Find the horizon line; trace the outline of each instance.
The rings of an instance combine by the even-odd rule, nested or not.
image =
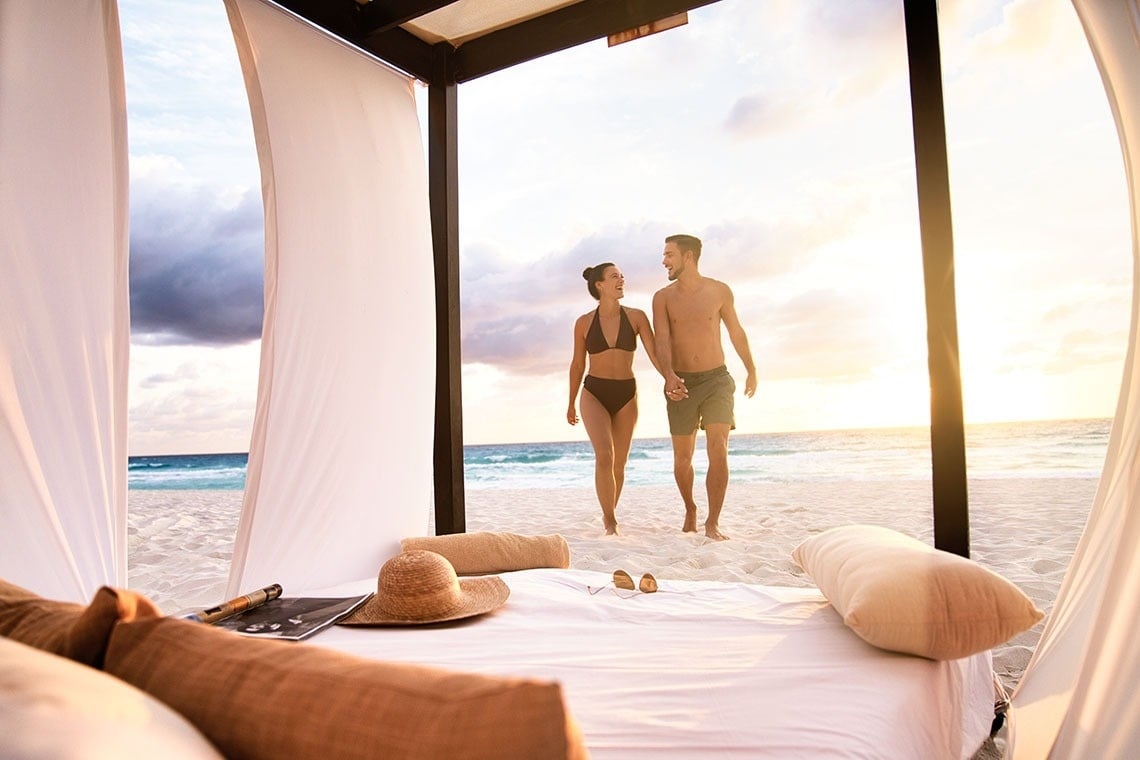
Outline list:
[[[930,426],[925,424],[905,425],[892,424],[879,426],[866,426],[847,428],[807,428],[783,431],[733,432],[732,436],[774,436],[807,433],[834,433],[868,431],[909,430],[928,430]],[[998,421],[966,422],[965,428],[1018,424],[1111,421],[1113,416],[1103,417],[1082,417],[1042,418]],[[472,447],[583,444],[589,444],[589,439],[579,439],[483,442],[463,443],[464,448]],[[249,455],[247,451],[209,452],[180,452],[128,454],[128,460],[152,457],[199,456],[218,456]],[[633,441],[669,441],[669,436],[635,436]]]

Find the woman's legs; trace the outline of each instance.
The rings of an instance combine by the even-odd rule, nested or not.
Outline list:
[[[595,453],[595,487],[598,501],[603,513],[603,523],[607,535],[616,535],[619,531],[616,517],[617,485],[614,475],[615,452],[613,422],[609,412],[593,394],[584,389],[581,395],[580,404],[581,416]]]
[[[615,510],[624,486],[624,475],[631,446],[632,438],[638,415],[637,397],[635,396],[612,417],[613,463],[613,470],[615,485],[615,496],[614,500]]]

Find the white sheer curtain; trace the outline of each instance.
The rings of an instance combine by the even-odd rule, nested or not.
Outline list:
[[[1140,700],[1135,685],[1140,676],[1140,638],[1136,629],[1140,616],[1140,435],[1140,372],[1137,362],[1140,280],[1137,276],[1140,185],[1140,4],[1137,0],[1073,0],[1104,81],[1122,145],[1131,200],[1134,273],[1132,326],[1122,388],[1102,477],[1090,516],[1043,635],[1013,698],[1010,744],[1013,758],[1140,758]]]
[[[102,584],[126,585],[126,401],[129,336],[128,253],[128,173],[125,99],[117,5],[114,0],[0,0],[0,576],[51,598],[85,601]]]
[[[400,538],[426,533],[431,495],[435,348],[433,265],[426,172],[412,81],[264,0],[225,0],[246,82],[261,165],[266,225],[265,317],[258,398],[244,500],[228,588],[231,595],[279,582],[288,594],[375,575],[383,561],[398,552]]]

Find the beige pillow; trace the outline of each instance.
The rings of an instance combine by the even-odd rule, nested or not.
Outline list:
[[[564,704],[561,687],[556,683],[451,672],[416,665],[383,663],[337,652],[311,644],[258,640],[190,621],[167,618],[121,623],[113,628],[104,669],[165,702],[193,722],[227,757],[398,758],[409,760],[436,758],[583,758],[587,755],[576,726]]]
[[[111,758],[170,758],[176,760],[220,760],[221,756],[191,724],[160,702],[133,687],[93,668],[0,636],[0,754],[7,760],[57,759],[92,760]]]
[[[0,635],[8,638],[97,668],[102,666],[103,655],[112,626],[117,622],[160,616],[158,608],[145,597],[133,592],[104,586],[97,591],[89,605],[49,600],[19,586],[0,580]]]
[[[482,575],[536,568],[570,568],[570,549],[564,537],[558,534],[529,536],[506,532],[481,531],[437,536],[404,538],[401,543],[403,551],[428,550],[444,556],[452,565],[457,575]]]
[[[1043,613],[1013,583],[972,561],[944,551],[887,528],[865,525],[835,527],[800,543],[792,552],[793,559],[812,579],[843,619],[845,624],[867,642],[879,648],[941,660],[962,658],[998,646],[1041,620]]]

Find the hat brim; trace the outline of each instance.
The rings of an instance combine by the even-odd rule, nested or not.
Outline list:
[[[408,626],[423,625],[453,621],[484,614],[493,610],[505,603],[511,591],[506,583],[497,576],[459,579],[460,590],[463,600],[461,606],[449,610],[446,614],[412,618],[394,617],[383,610],[378,596],[374,595],[364,604],[344,619],[338,621],[338,625],[357,626]]]

